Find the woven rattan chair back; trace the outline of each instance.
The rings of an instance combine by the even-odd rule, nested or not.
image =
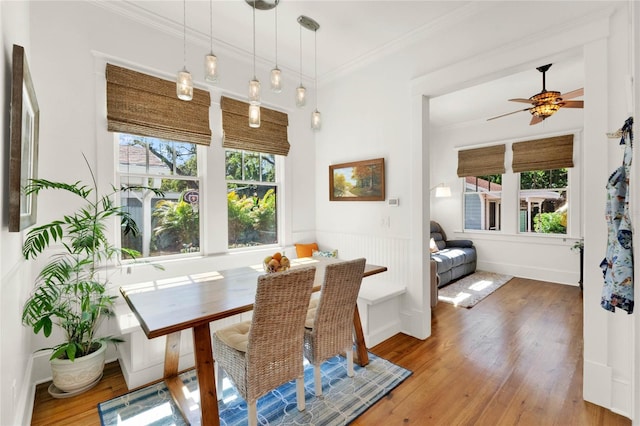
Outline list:
[[[235,348],[220,339],[218,335],[223,329],[215,333],[213,339],[214,358],[232,380],[241,396],[246,400],[249,407],[249,424],[253,424],[251,411],[255,409],[257,399],[279,386],[294,379],[298,379],[300,390],[303,386],[303,347],[304,325],[315,276],[314,266],[259,276],[258,280],[252,320],[247,324],[248,336],[246,351]],[[298,394],[298,408],[304,410],[304,391],[302,395]]]
[[[365,258],[327,265],[320,295],[316,308],[312,327],[305,330],[304,343],[304,355],[314,367],[315,375],[316,394],[321,394],[320,371],[321,363],[334,356],[343,353],[347,355],[348,371],[351,377],[353,373],[352,357],[353,339],[353,318],[365,266]]]

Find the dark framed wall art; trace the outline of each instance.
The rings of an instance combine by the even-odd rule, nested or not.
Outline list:
[[[329,179],[330,185],[329,192],[331,201],[385,201],[385,179],[384,158],[375,159],[331,165],[329,167]]]
[[[9,232],[17,232],[36,223],[37,204],[36,194],[25,195],[22,189],[32,179],[37,178],[39,122],[39,109],[33,84],[23,46],[13,45],[12,81],[11,86],[10,148],[9,161]]]

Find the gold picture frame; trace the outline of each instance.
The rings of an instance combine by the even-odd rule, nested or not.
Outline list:
[[[39,124],[39,109],[32,80],[23,47],[13,44],[13,53],[11,96],[9,175],[9,232],[18,232],[36,223],[37,199],[35,194],[26,195],[23,191],[24,186],[29,183],[29,179],[37,179]]]
[[[330,187],[329,189],[330,201],[385,201],[385,179],[384,158],[378,158],[376,159],[331,165],[329,167],[329,177]]]

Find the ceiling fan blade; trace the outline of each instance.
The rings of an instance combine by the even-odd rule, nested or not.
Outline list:
[[[536,102],[532,102],[530,99],[519,98],[515,98],[513,99],[509,99],[509,101],[518,102],[526,103],[530,103],[532,104]]]
[[[576,101],[564,101],[559,103],[560,106],[564,108],[583,108],[584,106],[584,101],[580,100]]]
[[[534,115],[531,120],[530,125],[534,125],[539,123],[543,121],[544,119],[544,118],[540,116],[536,116]]]
[[[563,100],[570,99],[577,97],[583,96],[584,94],[584,88],[580,88],[572,91],[561,95],[561,97]]]
[[[511,112],[497,116],[489,118],[486,120],[488,121],[503,117],[520,112],[529,110],[529,108],[524,108],[526,109],[523,109]]]

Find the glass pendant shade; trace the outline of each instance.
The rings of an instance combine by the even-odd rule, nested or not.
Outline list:
[[[296,95],[295,99],[297,108],[298,107],[304,107],[306,104],[306,90],[305,88],[302,84],[296,88]]]
[[[321,129],[322,124],[321,113],[316,109],[312,112],[311,119],[311,129],[316,131]]]
[[[282,90],[282,78],[281,71],[279,68],[275,67],[275,68],[271,70],[271,90],[276,93],[280,93]]]
[[[261,124],[260,109],[260,105],[255,103],[251,103],[249,106],[249,126],[252,128],[259,128]]]
[[[193,83],[191,74],[190,74],[185,67],[183,70],[178,73],[176,89],[178,98],[182,100],[188,101],[192,100],[193,96]]]
[[[261,95],[260,90],[260,83],[254,76],[254,79],[250,81],[249,86],[249,99],[250,103],[260,103],[260,99]]]
[[[218,70],[217,57],[212,53],[205,56],[205,80],[212,83],[218,83]]]

